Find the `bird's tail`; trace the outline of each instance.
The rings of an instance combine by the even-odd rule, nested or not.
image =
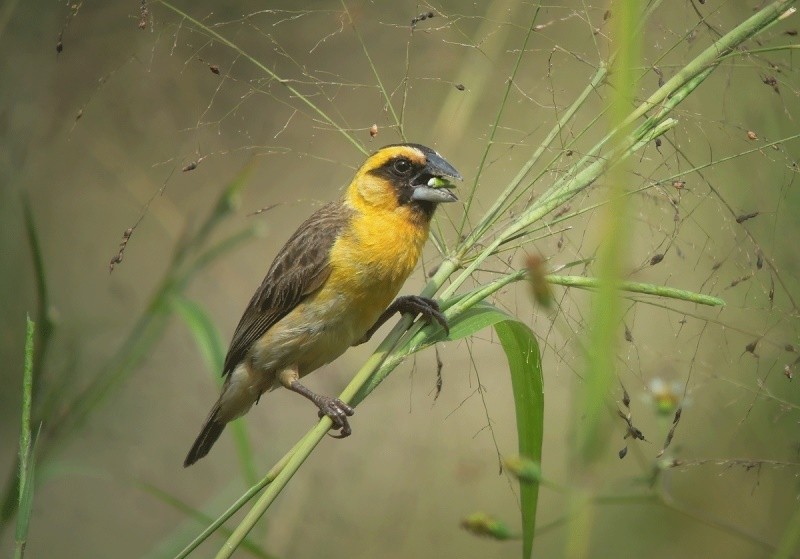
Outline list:
[[[184,467],[188,467],[201,458],[206,456],[223,431],[227,423],[245,414],[257,400],[259,396],[266,389],[260,384],[254,384],[245,364],[239,364],[227,378],[224,384],[221,395],[209,414],[200,433],[191,448],[184,462]]]
[[[200,433],[193,444],[186,457],[184,463],[184,467],[188,467],[200,459],[206,456],[223,431],[227,422],[220,418],[220,402],[218,401],[214,406],[204,424]]]

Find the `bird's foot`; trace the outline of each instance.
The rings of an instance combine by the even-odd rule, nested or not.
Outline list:
[[[400,296],[393,304],[397,311],[404,313],[418,314],[422,316],[424,320],[430,324],[436,321],[443,329],[448,336],[449,334],[449,327],[446,318],[442,312],[437,301],[430,298],[414,295]]]
[[[327,396],[317,395],[314,403],[318,406],[319,410],[318,414],[320,418],[326,416],[330,418],[333,423],[332,430],[339,431],[339,435],[330,435],[335,438],[344,438],[350,435],[352,432],[347,418],[354,414],[354,409],[339,399]]]
[[[359,345],[370,340],[374,333],[392,316],[396,313],[408,313],[414,316],[421,315],[429,324],[435,321],[441,325],[447,336],[449,333],[449,329],[446,318],[442,312],[437,302],[430,298],[414,295],[400,296],[383,312],[373,326],[359,339],[351,345]]]

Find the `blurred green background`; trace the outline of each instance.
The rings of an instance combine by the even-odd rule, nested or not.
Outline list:
[[[225,343],[275,253],[299,223],[320,204],[338,197],[365,156],[273,79],[160,4],[149,5],[142,30],[140,2],[58,4],[7,2],[0,10],[0,139],[0,353],[4,362],[0,395],[0,480],[12,473],[18,437],[25,313],[37,314],[36,278],[22,210],[27,195],[41,246],[54,329],[37,388],[51,399],[53,423],[82,389],[109,371],[109,360],[127,337],[168,270],[174,249],[205,219],[223,190],[247,166],[251,171],[236,210],[215,228],[206,247],[248,228],[256,235],[193,275],[184,295],[207,311]],[[679,109],[680,126],[658,147],[649,145],[629,166],[631,190],[683,172],[684,185],[661,184],[633,197],[630,279],[715,294],[729,303],[722,311],[666,301],[627,303],[617,359],[620,380],[630,394],[633,419],[648,441],[624,441],[625,423],[614,416],[607,451],[586,480],[570,477],[573,426],[581,418],[572,396],[581,381],[588,294],[555,288],[560,307],[552,314],[536,310],[524,285],[508,288],[496,302],[530,324],[542,343],[546,395],[544,473],[565,487],[591,487],[599,496],[618,497],[648,488],[672,416],[658,413],[658,395],[681,399],[686,388],[683,416],[664,458],[681,464],[660,474],[660,500],[637,502],[610,499],[599,503],[589,539],[591,557],[770,557],[797,505],[799,460],[797,384],[788,378],[799,346],[797,142],[755,148],[796,134],[800,80],[790,53],[733,56]],[[499,469],[498,456],[516,453],[513,401],[503,353],[489,332],[468,342],[441,345],[443,389],[435,400],[436,356],[429,350],[402,366],[356,411],[351,439],[324,442],[268,514],[252,540],[276,557],[517,557],[519,544],[478,539],[459,528],[460,518],[480,509],[518,526],[515,486]],[[462,192],[469,190],[535,6],[515,0],[493,2],[389,3],[314,3],[196,2],[180,6],[305,93],[370,150],[399,140],[364,47],[402,119],[407,139],[435,147],[467,177]],[[248,486],[229,430],[205,460],[185,471],[180,463],[217,394],[216,371],[209,370],[186,323],[173,315],[143,360],[68,437],[54,437],[38,472],[28,557],[171,557],[203,527],[142,487],[149,484],[214,517]],[[543,10],[503,112],[470,217],[477,217],[530,154],[609,53],[607,5],[561,0]],[[718,36],[751,15],[759,2],[666,2],[646,26],[639,94],[643,99],[658,87],[657,66],[666,79]],[[243,420],[258,473],[264,472],[315,422],[315,412],[297,396],[280,390],[264,398]],[[595,255],[600,214],[591,209],[527,248],[547,256],[550,268]],[[542,488],[535,556],[563,556],[568,535],[562,521],[571,504],[569,494]],[[375,347],[375,341],[351,350],[308,380],[321,393],[337,393]],[[608,100],[609,87],[602,87],[562,137],[585,148],[603,134],[602,122],[581,135]],[[795,15],[748,47],[761,48],[794,42]],[[457,205],[440,212],[439,227],[449,240],[465,208]],[[124,232],[144,214],[113,274],[107,270]],[[566,169],[581,147],[556,159],[538,191]],[[603,200],[603,182],[571,204],[573,212]],[[496,271],[523,266],[522,249],[498,257]],[[420,269],[403,290],[414,294],[425,282]],[[13,548],[13,528],[4,528],[0,550]],[[441,258],[429,245],[423,267],[435,267]],[[209,556],[223,541],[212,537],[199,554]],[[410,28],[411,18],[431,10],[437,15]],[[619,387],[608,397],[610,414],[624,394]],[[691,167],[743,154],[697,173]],[[761,215],[739,224],[735,217],[755,211]],[[570,273],[592,273],[591,263]]]

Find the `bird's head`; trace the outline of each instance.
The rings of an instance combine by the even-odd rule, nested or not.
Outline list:
[[[351,199],[358,198],[368,205],[389,210],[404,209],[428,221],[439,203],[455,202],[457,198],[451,191],[452,185],[448,179],[463,179],[457,170],[433,149],[417,144],[406,143],[386,146],[378,150],[369,157],[358,171],[347,195]]]

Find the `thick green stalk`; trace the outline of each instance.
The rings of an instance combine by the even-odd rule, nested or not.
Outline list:
[[[615,374],[614,360],[621,311],[620,284],[627,257],[629,197],[625,196],[627,176],[626,160],[610,169],[607,182],[608,201],[602,218],[597,263],[599,271],[598,286],[593,295],[590,314],[584,382],[580,384],[579,403],[572,424],[577,437],[571,463],[573,478],[582,479],[589,473],[589,466],[605,446],[608,431],[605,427],[604,405]],[[632,131],[636,120],[627,114],[635,96],[634,68],[638,67],[642,36],[636,32],[636,22],[639,18],[639,6],[629,2],[614,3],[615,13],[612,36],[617,53],[612,74],[613,87],[608,138],[614,151],[618,151]],[[570,499],[576,514],[569,524],[565,556],[578,558],[587,556],[595,517],[586,488],[577,486]],[[647,119],[632,136],[639,137],[659,121]]]
[[[725,306],[725,301],[717,297],[665,286],[638,282],[622,281],[617,284],[621,291],[651,295],[666,298],[672,298],[703,305],[714,306]],[[550,283],[563,286],[594,289],[598,288],[600,281],[597,277],[548,275],[545,279]]]
[[[625,196],[627,176],[626,161],[621,161],[619,165],[614,165],[608,175],[608,203],[604,210],[599,237],[602,241],[597,259],[599,283],[592,299],[585,381],[582,387],[583,401],[579,407],[581,419],[577,423],[577,468],[582,469],[597,456],[600,449],[605,447],[599,428],[603,416],[605,399],[615,374],[614,359],[619,323],[621,316],[620,283],[625,269],[628,241],[628,207],[630,198]],[[613,40],[619,51],[612,76],[614,87],[611,106],[610,134],[614,151],[618,151],[631,131],[635,121],[628,116],[635,94],[635,82],[634,69],[639,66],[641,35],[635,33],[635,22],[639,20],[639,6],[623,2],[615,12]],[[659,120],[649,119],[639,127],[634,136],[649,132]]]
[[[443,293],[443,297],[450,297],[485,260],[494,254],[499,246],[503,244],[506,240],[522,231],[564,203],[589,186],[610,167],[614,165],[624,158],[629,156],[651,140],[661,135],[676,125],[677,121],[669,119],[661,123],[641,138],[630,138],[623,141],[617,151],[607,158],[599,159],[578,174],[570,181],[565,184],[558,183],[558,188],[554,187],[549,195],[538,199],[514,221],[511,225],[501,232],[497,236],[452,282]]]
[[[489,229],[497,220],[503,209],[507,207],[507,201],[514,193],[521,183],[541,157],[563,130],[579,109],[584,104],[591,93],[596,91],[605,79],[607,75],[607,69],[603,64],[596,72],[591,81],[565,112],[535,151],[529,160],[525,162],[519,171],[502,192],[497,196],[495,201],[461,246],[462,255],[474,245]]]
[[[202,543],[215,531],[219,528],[249,501],[265,487],[274,481],[278,474],[282,471],[302,442],[298,442],[277,462],[273,466],[263,478],[249,489],[182,550],[174,559],[185,559]]]

